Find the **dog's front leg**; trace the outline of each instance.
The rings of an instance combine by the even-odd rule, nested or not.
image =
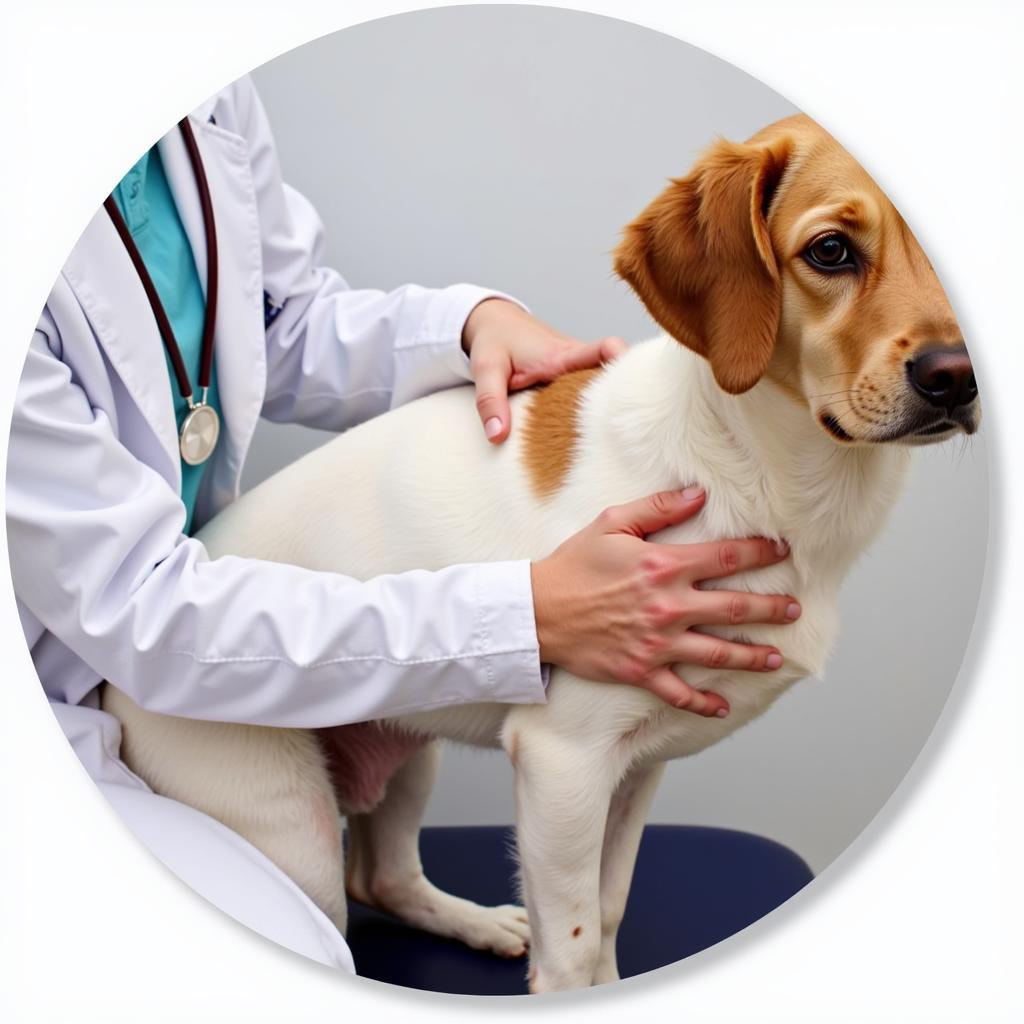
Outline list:
[[[483,906],[440,890],[425,877],[419,856],[418,843],[421,820],[437,774],[440,757],[440,744],[432,741],[413,754],[389,780],[383,801],[369,813],[348,815],[349,845],[347,889],[352,898],[388,911],[418,928],[461,941],[474,948],[490,950],[504,957],[524,956],[531,935],[525,909],[516,905]]]
[[[664,761],[634,767],[619,784],[611,799],[601,858],[600,881],[601,949],[592,984],[601,984],[619,979],[616,954],[617,932],[622,919],[631,883],[637,853],[648,811],[664,771]]]
[[[514,763],[517,812],[517,840],[524,892],[531,925],[529,988],[534,993],[590,986],[601,949],[601,921],[599,891],[601,850],[609,802],[622,766],[599,744],[588,743],[588,737],[556,735],[536,715],[526,728],[506,727],[505,745]]]

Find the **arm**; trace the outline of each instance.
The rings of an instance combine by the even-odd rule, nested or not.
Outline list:
[[[163,478],[131,455],[118,441],[106,416],[93,408],[53,349],[52,323],[45,318],[33,340],[19,386],[12,424],[7,480],[9,548],[16,593],[37,618],[95,670],[147,709],[194,718],[302,727],[332,725],[447,704],[486,701],[520,702],[544,700],[527,562],[452,567],[435,573],[412,572],[360,583],[345,577],[257,560],[226,558],[210,561],[200,541],[181,536],[181,501]]]
[[[234,124],[226,125],[245,137],[258,207],[264,281],[268,379],[263,415],[270,420],[296,422],[337,431],[431,392],[472,380],[469,360],[462,346],[462,330],[471,311],[487,297],[510,298],[502,293],[462,283],[436,290],[409,284],[389,292],[350,288],[337,272],[322,265],[324,228],[316,211],[304,196],[283,183],[267,116],[249,78],[243,78],[232,87]]]
[[[263,273],[268,379],[263,416],[337,431],[431,392],[471,381],[476,383],[478,413],[489,441],[502,443],[511,429],[507,393],[614,357],[626,349],[623,340],[611,336],[589,344],[564,334],[533,318],[520,303],[503,293],[462,283],[436,290],[409,284],[389,292],[350,288],[336,271],[319,265],[323,254],[323,226],[313,206],[299,193],[283,183],[268,121],[251,81],[244,77],[231,87],[223,113],[225,124],[244,138],[257,200]]]

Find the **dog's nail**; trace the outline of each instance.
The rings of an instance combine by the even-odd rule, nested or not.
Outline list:
[[[728,714],[728,710],[724,708],[719,708],[715,713],[715,717],[720,718],[725,718]]]
[[[698,485],[689,485],[682,490],[683,497],[688,500],[695,500],[703,495],[704,489]]]
[[[774,543],[774,549],[776,554],[781,557],[786,555],[789,551],[789,546],[784,540],[779,540]]]
[[[765,664],[769,670],[774,670],[779,668],[782,663],[782,657],[777,653],[772,653],[767,656]]]
[[[788,604],[786,611],[786,618],[790,620],[795,620],[801,615],[801,608],[795,601]]]

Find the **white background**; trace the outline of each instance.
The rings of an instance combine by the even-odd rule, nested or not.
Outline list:
[[[838,131],[894,199],[938,262],[979,365],[995,488],[989,564],[979,621],[964,670],[934,735],[892,801],[824,878],[764,922],[681,965],[619,986],[544,1000],[491,1001],[488,1013],[552,1012],[591,1020],[644,1012],[696,1021],[996,1021],[1020,1019],[1024,1002],[1015,985],[1021,957],[1021,745],[1017,720],[1024,710],[1015,653],[1021,610],[1022,545],[1008,510],[1024,508],[1024,483],[1012,433],[1024,360],[1017,310],[1022,213],[1020,5],[978,0],[966,7],[945,3],[704,2],[670,5],[636,1],[565,6],[617,15],[674,34],[731,61]],[[359,1014],[476,1017],[479,1001],[426,996],[338,976],[264,942],[203,904],[135,843],[80,769],[37,690],[6,582],[0,610],[10,673],[0,732],[0,1013],[14,1021],[273,1020]],[[314,36],[403,6],[389,3],[271,2],[69,3],[30,4],[5,17],[0,61],[2,114],[0,303],[5,323],[0,389],[5,420],[26,339],[61,262],[112,180],[172,121],[232,78]]]

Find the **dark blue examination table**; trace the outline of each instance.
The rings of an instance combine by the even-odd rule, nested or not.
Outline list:
[[[618,965],[623,979],[667,965],[708,947],[747,926],[787,900],[814,877],[804,861],[788,848],[759,836],[723,829],[687,826],[650,825],[645,828],[624,920],[618,935]],[[428,991],[483,995],[526,994],[526,959],[509,960],[413,929],[388,915],[350,901],[348,937],[358,974],[385,982]],[[508,851],[515,844],[511,827],[426,827],[421,834],[421,856],[427,876],[443,890],[485,904],[514,903],[514,864]]]

